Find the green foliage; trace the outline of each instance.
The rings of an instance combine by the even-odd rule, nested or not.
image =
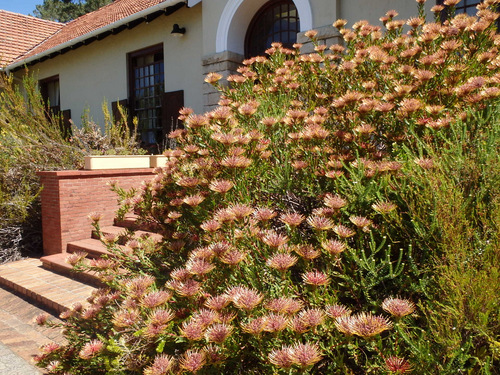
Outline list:
[[[81,130],[73,127],[71,136],[66,133],[61,125],[62,119],[56,114],[48,114],[36,82],[32,76],[26,75],[21,82],[15,81],[14,77],[0,74],[0,243],[2,251],[0,255],[0,262],[16,259],[24,249],[39,252],[41,248],[40,212],[39,197],[41,187],[36,173],[40,171],[83,168],[84,155],[117,153],[132,154],[144,153],[135,141],[136,131],[130,132],[129,127],[122,121],[114,122],[104,104],[103,109],[106,115],[105,134],[96,124],[87,122]],[[122,118],[128,118],[121,108],[123,114]]]
[[[57,0],[44,0],[42,4],[36,6],[36,8],[33,13],[36,17],[48,20],[60,22],[68,22],[85,14],[96,10],[112,2],[112,0]]]
[[[384,19],[384,31],[361,20],[348,30],[342,20],[336,22],[345,44],[328,47],[317,43],[314,30],[306,33],[315,47],[315,54],[300,54],[300,44],[292,51],[275,42],[265,56],[247,59],[225,87],[216,73],[205,78],[222,92],[218,107],[200,116],[185,108],[180,113],[186,127],[169,134],[179,147],[165,152],[168,163],[138,190],[126,192],[115,186],[123,202],[121,213],[132,211],[163,236],[161,240],[134,238],[131,232],[122,240],[106,234],[101,238],[113,256],[84,263],[84,254],[71,255],[67,261],[98,272],[110,288],[99,291],[85,307],[78,305],[63,314],[70,345],[43,350],[38,363],[54,373],[162,374],[175,373],[226,374],[404,374],[490,374],[500,367],[498,355],[498,265],[499,172],[498,157],[499,38],[495,31],[495,1],[482,4],[477,18],[459,15],[442,24],[424,22],[422,1],[418,1],[420,17],[401,22],[391,10]],[[92,214],[95,230],[99,232],[99,214]]]

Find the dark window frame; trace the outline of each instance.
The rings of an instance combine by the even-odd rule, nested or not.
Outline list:
[[[292,0],[275,0],[267,3],[259,9],[252,19],[246,33],[245,42],[245,58],[264,53],[264,50],[270,47],[270,44],[265,48],[259,45],[265,37],[267,39],[273,35],[271,42],[282,42],[285,47],[291,48],[296,41],[297,35],[300,30],[300,20],[297,9]],[[278,7],[281,13],[287,13],[287,16],[279,18],[279,28],[276,30],[258,30],[263,27],[263,22],[267,17],[268,25],[274,22],[269,17],[275,18]],[[287,34],[287,42],[280,38],[273,38],[279,34],[281,38],[283,33]],[[295,17],[290,14],[291,12],[295,12]],[[278,19],[276,19],[273,25],[277,24]],[[295,24],[295,29],[290,26]]]
[[[145,147],[149,147],[162,142],[164,138],[162,120],[162,99],[165,88],[165,71],[164,48],[163,43],[159,43],[127,54],[129,85],[129,107],[130,115],[139,119],[139,123],[138,130]],[[143,57],[151,56],[153,55],[153,63],[138,64],[138,60]],[[146,73],[137,70],[153,67],[157,64],[160,72]],[[153,90],[155,94],[142,98],[136,94],[142,90],[146,91]],[[144,107],[139,107],[137,101],[142,99],[146,102],[150,102]],[[146,79],[153,80],[153,84],[145,84]],[[153,143],[143,138],[154,138]],[[150,126],[152,122],[156,122],[156,126]],[[155,115],[151,117],[148,115],[154,112]],[[154,133],[148,137],[147,133]],[[141,117],[141,112],[146,116]],[[137,78],[136,73],[140,75]],[[148,122],[147,126],[144,125]]]
[[[38,84],[40,92],[43,99],[48,113],[59,114],[61,109],[60,102],[60,80],[59,75],[55,75],[39,80]],[[49,93],[49,85],[57,82],[58,89],[58,96],[56,105],[50,102]]]
[[[460,3],[455,6],[455,10],[456,14],[466,13],[473,16],[476,14],[477,10],[476,6],[482,1],[479,0],[462,0],[461,3]],[[442,21],[444,21],[448,18],[447,6],[445,6],[445,10],[442,14],[441,19],[442,17]],[[437,0],[437,5],[444,5],[444,0]],[[469,9],[473,9],[473,14],[470,14],[466,11]]]

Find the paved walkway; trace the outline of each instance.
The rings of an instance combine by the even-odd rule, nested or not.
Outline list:
[[[42,373],[40,372],[23,359],[10,350],[8,347],[0,343],[0,374],[11,375],[37,375]]]
[[[64,339],[59,330],[44,327],[40,327],[33,322],[33,318],[45,311],[8,290],[0,287],[0,375],[31,375],[40,374],[42,373],[33,366],[33,356],[37,354],[39,347],[52,341],[63,343]],[[57,319],[53,314],[50,319]]]
[[[85,301],[96,288],[88,285],[72,279],[72,278],[60,275],[42,267],[41,261],[36,258],[29,258],[18,261],[0,265],[0,285],[4,286],[21,294],[27,296],[32,300],[36,301],[56,311],[61,312],[69,308],[73,303]]]

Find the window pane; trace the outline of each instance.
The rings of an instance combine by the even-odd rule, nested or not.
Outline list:
[[[286,48],[291,48],[296,41],[297,34],[300,30],[299,20],[296,8],[291,0],[280,0],[271,2],[260,9],[252,21],[246,36],[245,53],[247,57],[263,54],[266,49],[269,48],[272,42],[281,42]]]
[[[135,97],[134,104],[133,112],[139,121],[139,130],[141,134],[141,139],[146,145],[157,144],[162,141],[161,136],[162,131],[161,116],[161,109],[162,97],[164,89],[164,75],[163,50],[147,52],[143,55],[131,59],[134,78],[133,82],[134,86],[131,91]],[[157,130],[151,132],[152,128]]]

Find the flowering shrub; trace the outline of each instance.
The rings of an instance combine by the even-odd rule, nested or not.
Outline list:
[[[317,44],[314,30],[306,33],[315,45],[315,54],[301,54],[299,44],[292,51],[275,42],[265,56],[247,59],[236,75],[227,76],[230,86],[219,85],[221,75],[209,74],[206,79],[222,91],[218,108],[199,116],[186,108],[179,114],[186,127],[169,134],[179,147],[165,152],[168,162],[137,192],[123,193],[122,213],[132,210],[162,235],[162,240],[129,238],[124,246],[118,246],[118,239],[109,235],[102,238],[113,256],[89,262],[89,267],[101,274],[110,288],[99,290],[85,306],[78,304],[62,316],[69,345],[43,349],[38,362],[52,373],[164,374],[175,373],[225,374],[280,373],[356,374],[375,373],[456,373],[460,371],[490,371],[499,360],[491,346],[482,344],[486,354],[450,350],[432,334],[438,331],[424,319],[441,288],[429,272],[439,252],[440,234],[424,227],[429,221],[420,214],[434,209],[409,193],[433,191],[416,178],[437,166],[438,150],[450,150],[457,128],[470,133],[482,115],[499,103],[499,37],[495,32],[495,0],[479,4],[478,18],[460,14],[441,24],[438,6],[435,23],[424,21],[423,1],[419,0],[419,17],[398,21],[394,10],[383,18],[384,28],[360,21],[347,30],[345,21],[335,21],[345,43],[331,46]],[[76,265],[85,255],[77,253],[68,260]],[[99,231],[99,214],[92,214],[95,229]]]

